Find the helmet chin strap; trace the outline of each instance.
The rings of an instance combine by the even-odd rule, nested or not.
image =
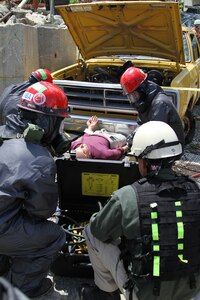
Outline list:
[[[166,148],[167,147],[177,145],[181,143],[178,141],[170,142],[166,143],[164,139],[162,140],[157,143],[153,145],[153,144],[148,146],[143,150],[138,157],[140,159],[144,158],[145,156],[154,150],[162,148]]]
[[[161,163],[160,165],[150,165],[151,171],[155,174],[153,175],[158,175],[159,172],[162,167]]]

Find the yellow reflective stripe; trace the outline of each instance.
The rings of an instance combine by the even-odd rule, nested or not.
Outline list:
[[[154,256],[153,265],[153,276],[157,276],[156,277],[160,276],[160,257],[158,256]]]
[[[158,212],[154,210],[156,209],[157,211],[157,203],[151,203],[150,206],[153,211],[151,213],[151,218],[152,222],[151,226],[152,236],[153,243],[156,241],[159,241],[159,237],[158,224],[156,223],[158,218]],[[158,252],[156,256],[155,253],[154,253],[153,262],[153,276],[158,277],[160,276],[160,256],[158,256]],[[153,244],[153,253],[154,252],[156,252],[160,251],[160,245]]]
[[[153,241],[158,241],[159,239],[158,228],[158,224],[152,224],[152,237]]]
[[[183,243],[179,243],[178,246],[178,250],[183,250],[184,248],[184,247]]]
[[[182,211],[176,211],[176,216],[177,218],[181,218],[182,216]]]
[[[184,239],[184,226],[183,222],[177,222],[177,229],[178,235],[178,239]],[[188,260],[187,260],[183,258],[183,254],[178,254],[178,258],[184,263],[188,263]],[[181,218],[183,215],[182,211],[181,210],[177,210],[176,212],[176,216],[177,218]],[[184,249],[184,244],[182,243],[178,243],[177,248],[180,252],[180,250],[183,251]],[[180,206],[182,205],[181,201],[176,201],[175,204],[175,206]]]
[[[160,251],[160,246],[158,245],[153,245],[153,251]]]
[[[175,204],[175,206],[181,206],[182,205],[181,201],[176,201]]]
[[[188,263],[188,260],[187,260],[183,258],[183,254],[179,254],[178,256],[180,260],[184,263]]]
[[[178,239],[184,239],[184,227],[183,222],[177,222],[178,237]]]
[[[151,219],[157,219],[158,217],[158,216],[157,212],[151,212]]]

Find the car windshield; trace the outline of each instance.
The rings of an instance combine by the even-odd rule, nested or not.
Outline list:
[[[187,34],[183,33],[183,43],[184,47],[185,61],[187,62],[191,61],[191,57],[190,50],[188,43],[188,41],[186,37],[186,35]]]

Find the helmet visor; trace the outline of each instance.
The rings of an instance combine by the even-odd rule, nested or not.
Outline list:
[[[129,99],[130,103],[134,104],[135,103],[139,100],[140,97],[138,92],[137,91],[133,91],[133,92],[127,95],[128,99]]]

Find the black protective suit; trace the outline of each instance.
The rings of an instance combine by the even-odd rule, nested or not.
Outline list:
[[[20,100],[22,95],[29,86],[35,82],[33,78],[31,76],[30,79],[26,81],[24,81],[20,83],[15,85],[13,84],[9,86],[6,88],[5,89],[0,97],[0,108],[1,106],[0,113],[0,125],[1,125],[5,124],[5,120],[7,115],[10,114],[16,114],[18,113],[18,109],[17,104],[19,104]]]
[[[0,260],[9,256],[10,266],[8,277],[11,283],[25,293],[39,286],[42,280],[47,275],[50,266],[55,256],[65,243],[65,233],[59,225],[47,220],[55,212],[58,202],[58,196],[57,185],[55,181],[56,168],[55,163],[47,147],[41,144],[37,144],[27,141],[19,136],[15,139],[16,133],[23,133],[25,127],[27,126],[28,120],[20,119],[19,115],[9,115],[6,120],[6,125],[0,127],[0,133],[4,136],[13,136],[13,138],[4,139],[0,144],[0,249]],[[50,130],[50,126],[48,122],[50,116],[39,114],[44,125],[46,120],[46,136],[48,136],[48,130]],[[0,263],[0,273],[3,266]],[[56,132],[51,134],[53,139]],[[48,139],[50,140],[50,133]]]
[[[175,107],[169,98],[164,92],[162,88],[158,85],[150,81],[146,81],[145,86],[144,93],[142,93],[142,99],[135,103],[135,106],[138,111],[140,120],[142,124],[151,121],[162,121],[166,123],[171,126],[177,135],[179,140],[184,147],[185,142],[183,126],[181,120],[177,111]]]

